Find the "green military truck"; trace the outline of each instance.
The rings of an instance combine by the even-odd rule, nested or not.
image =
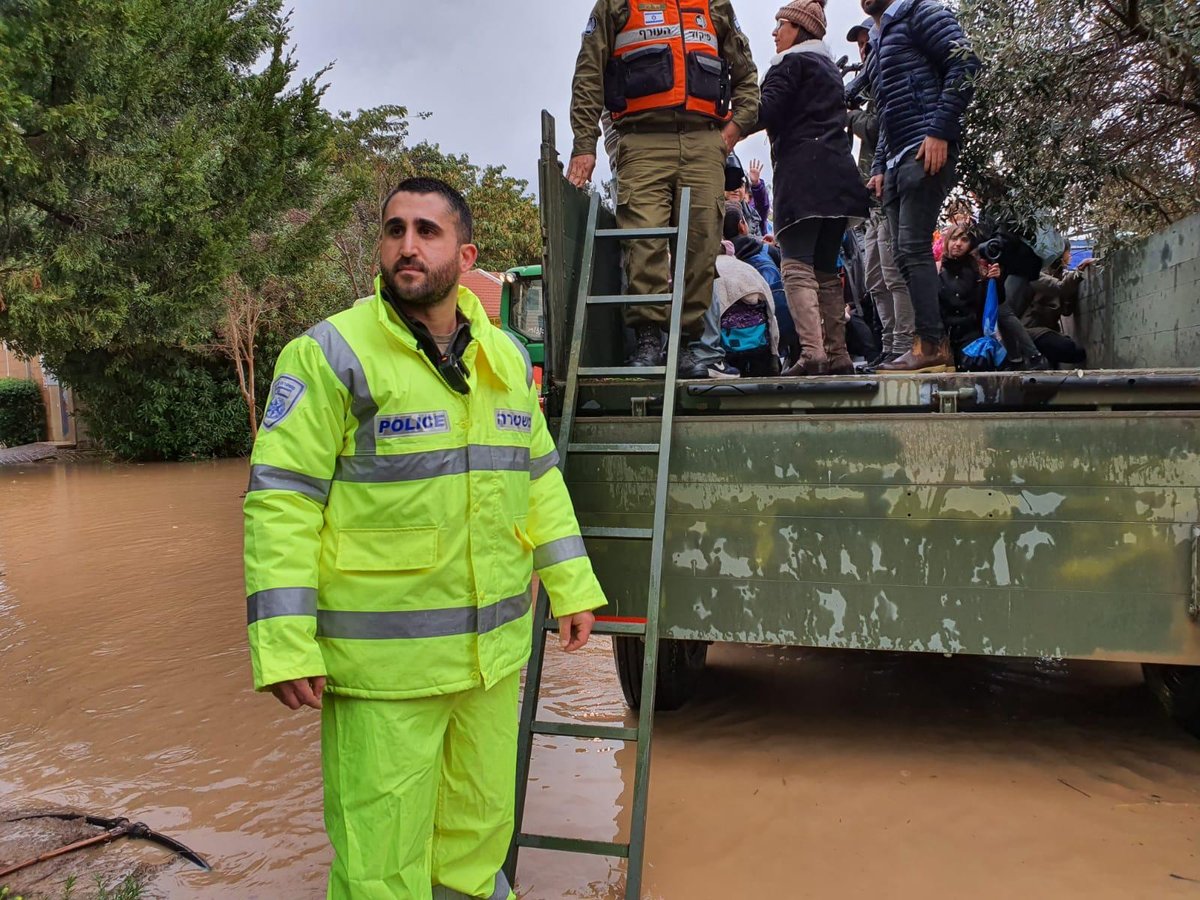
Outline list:
[[[703,669],[707,644],[717,641],[953,654],[1139,661],[1170,711],[1188,728],[1200,732],[1200,555],[1200,372],[1190,351],[1200,329],[1200,295],[1159,291],[1156,302],[1179,305],[1172,331],[1150,322],[1138,334],[1120,335],[1120,297],[1104,308],[1081,311],[1086,338],[1101,349],[1160,339],[1139,358],[1159,360],[1155,367],[1014,373],[751,379],[677,382],[665,508],[656,709],[685,703]],[[570,454],[564,468],[590,555],[611,602],[604,615],[617,622],[645,620],[650,544],[624,539],[623,531],[650,528],[655,506],[655,460],[642,450],[657,438],[664,403],[662,381],[580,376],[571,442],[613,450]],[[544,248],[544,389],[550,421],[563,410],[590,197],[566,183],[555,145],[553,119],[544,116],[540,187]],[[618,365],[624,348],[619,309],[615,304],[592,311],[577,351],[585,365]],[[617,670],[629,704],[638,706],[643,638],[618,634],[614,639]],[[596,249],[590,272],[592,294],[620,294],[619,242],[610,241]],[[1175,248],[1175,257],[1197,263],[1195,246]],[[598,228],[613,228],[613,217],[601,207]]]
[[[669,340],[666,364],[656,369],[626,369],[620,248],[626,238],[658,238],[673,251],[674,290],[639,302],[669,304],[673,335],[677,335],[689,194],[682,193],[677,227],[620,231],[597,197],[567,184],[555,145],[554,122],[544,113],[539,181],[544,251],[541,286],[544,344],[543,397],[587,550],[609,599],[595,632],[612,636],[616,668],[626,701],[639,711],[636,728],[538,719],[545,635],[556,628],[540,596],[518,737],[517,833],[506,869],[514,878],[520,848],[546,849],[627,859],[625,897],[640,898],[654,711],[683,705],[696,687],[712,641],[928,653],[1137,661],[1167,708],[1187,728],[1200,735],[1200,331],[1200,216],[1108,261],[1099,288],[1086,295],[1075,324],[1096,368],[1080,371],[782,378],[688,381],[674,377],[678,339]],[[536,736],[636,743],[628,841],[603,841],[525,832],[522,827]]]

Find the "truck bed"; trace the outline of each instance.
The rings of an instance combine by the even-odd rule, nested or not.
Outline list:
[[[882,381],[875,390],[792,392],[791,379],[723,383],[691,382],[679,388],[695,406],[677,414],[668,497],[662,635],[673,638],[874,649],[1200,663],[1200,632],[1196,624],[1196,524],[1200,515],[1200,405],[1190,384],[1200,372],[1163,373],[1036,373],[995,376],[896,376],[858,381]],[[654,484],[653,458],[642,453],[569,456],[566,476],[582,524],[649,528]],[[643,542],[589,537],[587,546],[617,617],[644,616],[648,548]],[[644,415],[598,413],[577,421],[575,441],[612,444],[654,442],[659,424],[650,403]],[[1014,392],[1038,391],[1040,405],[1009,408]],[[630,390],[628,385],[594,384],[602,397]],[[957,411],[944,410],[938,394],[956,390]],[[1053,379],[1099,377],[1065,388]],[[714,389],[767,386],[739,394]]]

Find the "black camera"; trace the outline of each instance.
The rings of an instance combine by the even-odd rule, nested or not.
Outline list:
[[[999,263],[1004,254],[1005,248],[1005,240],[1001,237],[997,236],[981,243],[978,247],[978,252],[981,258],[990,263]]]

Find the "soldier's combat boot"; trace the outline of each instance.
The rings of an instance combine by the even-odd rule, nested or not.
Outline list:
[[[663,365],[662,333],[657,325],[649,324],[635,325],[635,349],[626,364],[631,367],[654,367]]]

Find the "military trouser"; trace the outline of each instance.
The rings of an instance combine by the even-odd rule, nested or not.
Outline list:
[[[335,852],[327,891],[330,900],[458,900],[468,898],[515,899],[502,870],[513,831],[519,671],[485,691],[482,687],[456,693],[408,700],[372,700],[325,694],[322,713],[322,757],[325,792],[325,825]]]
[[[680,131],[621,131],[616,163],[618,201],[616,217],[619,228],[644,228],[676,225],[682,188],[691,187],[691,202],[685,266],[682,335],[696,341],[703,331],[703,319],[711,303],[716,258],[720,250],[724,203],[724,164],[727,155],[719,124],[697,123],[697,129]],[[629,294],[664,294],[670,292],[671,259],[666,239],[626,241],[624,250]],[[651,324],[667,327],[669,306],[635,306],[627,308],[626,321],[629,325]]]

